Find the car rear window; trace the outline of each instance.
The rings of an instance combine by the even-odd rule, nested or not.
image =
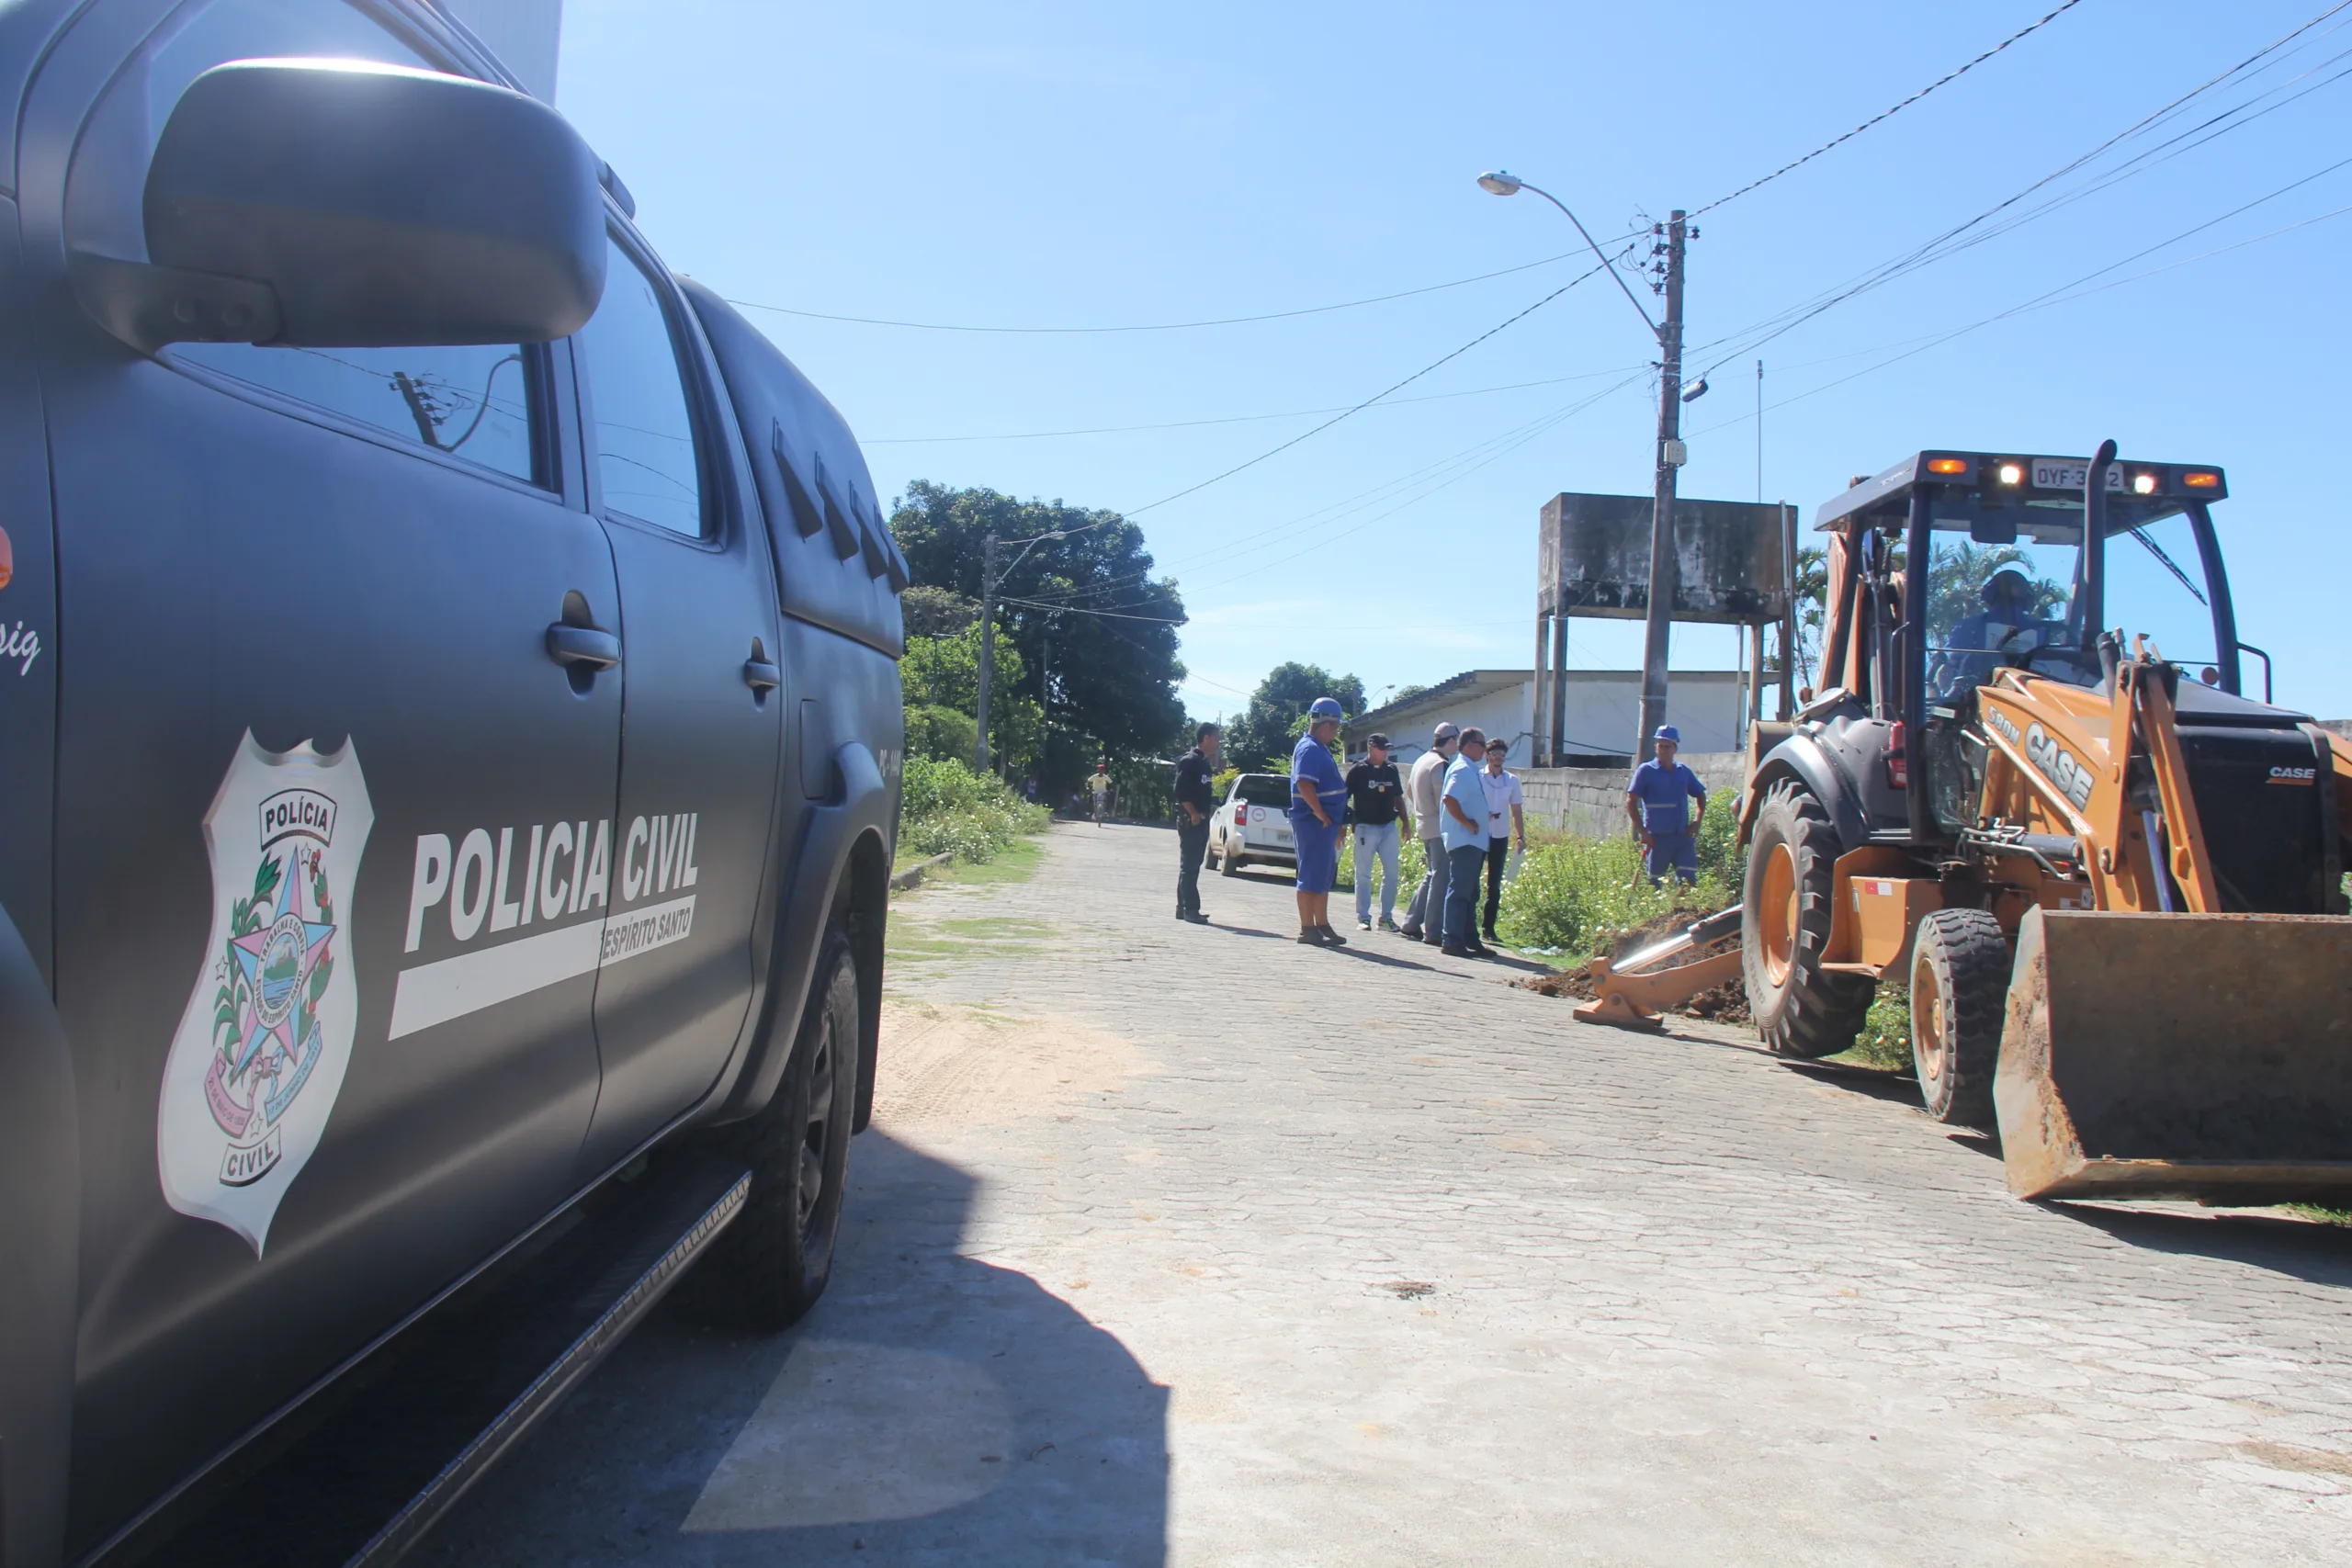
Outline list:
[[[1288,807],[1291,793],[1289,780],[1279,775],[1256,774],[1243,776],[1238,780],[1238,798],[1251,805]]]

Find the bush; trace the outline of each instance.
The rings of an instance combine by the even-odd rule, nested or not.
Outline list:
[[[1736,823],[1725,802],[1705,815],[1698,837],[1699,878],[1695,886],[1683,886],[1672,879],[1657,889],[1648,886],[1640,846],[1629,834],[1596,839],[1531,831],[1530,846],[1515,877],[1506,883],[1497,926],[1515,945],[1558,950],[1579,960],[1606,952],[1615,935],[1646,920],[1687,910],[1693,919],[1735,904],[1739,898],[1746,858],[1736,843]]]
[[[936,705],[916,705],[908,706],[905,715],[905,750],[910,757],[965,761],[977,755],[977,722],[973,714]]]
[[[949,852],[964,863],[985,863],[1017,838],[1042,830],[1051,817],[1046,808],[1023,802],[1007,784],[993,776],[978,774],[958,759],[908,756],[902,784],[899,849],[925,858]]]

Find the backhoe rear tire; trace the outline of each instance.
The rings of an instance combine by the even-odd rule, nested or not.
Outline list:
[[[1786,781],[1771,786],[1756,817],[1744,886],[1743,971],[1750,1009],[1763,1040],[1773,1054],[1799,1059],[1816,1059],[1850,1048],[1864,1024],[1876,983],[1866,976],[1824,972],[1822,966],[1831,931],[1836,889],[1834,867],[1841,847],[1831,819],[1818,800],[1800,784]]]
[[[1951,908],[1926,915],[1916,931],[1910,984],[1912,1056],[1926,1109],[1939,1122],[1988,1130],[1994,1123],[1993,1085],[2005,1021],[2013,956],[1996,919],[1986,910]]]

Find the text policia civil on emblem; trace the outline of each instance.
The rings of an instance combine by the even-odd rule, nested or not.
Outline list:
[[[428,919],[438,911],[458,944],[537,925],[553,928],[407,968],[398,975],[388,1038],[398,1038],[684,940],[692,934],[697,870],[698,812],[635,818],[621,836],[616,863],[612,820],[571,822],[472,829],[456,839],[435,832],[416,839],[403,952],[416,953],[425,942]],[[641,897],[663,896],[664,901],[635,908]]]

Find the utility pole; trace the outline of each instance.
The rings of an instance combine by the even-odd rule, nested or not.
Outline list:
[[[990,771],[989,718],[994,634],[993,618],[994,599],[999,585],[997,564],[999,539],[991,533],[984,541],[981,590],[981,645],[978,682],[978,692],[977,720],[977,771],[983,775]]]
[[[1675,209],[1665,228],[1664,320],[1657,331],[1662,354],[1648,600],[1646,610],[1643,686],[1635,755],[1637,762],[1650,756],[1656,729],[1666,722],[1670,629],[1677,579],[1674,536],[1678,471],[1687,456],[1679,434],[1681,389],[1686,213]]]

